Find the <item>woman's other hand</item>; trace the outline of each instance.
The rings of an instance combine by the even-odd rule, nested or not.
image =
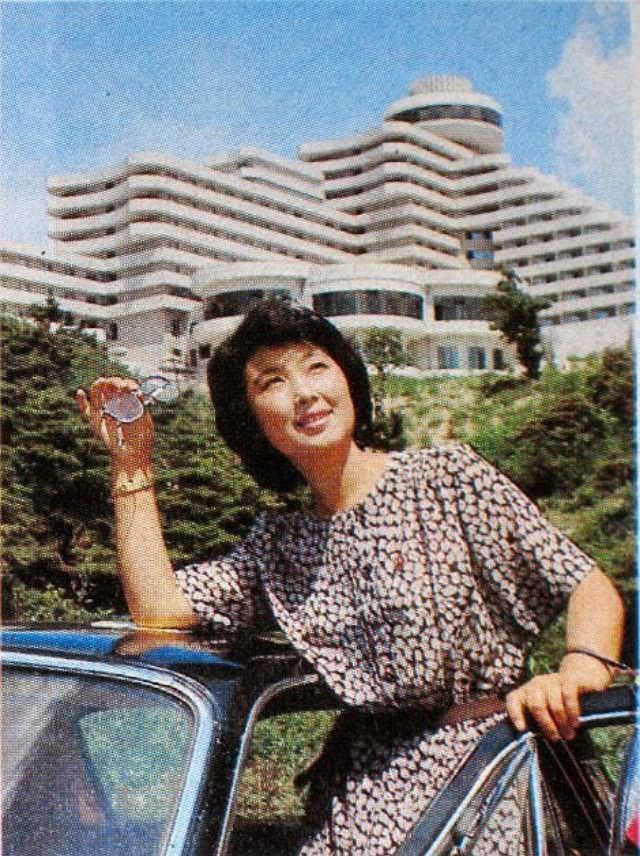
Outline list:
[[[579,725],[580,706],[579,699],[581,693],[604,690],[609,686],[612,676],[609,668],[591,657],[575,653],[565,656],[559,672],[537,676],[508,694],[506,699],[507,711],[515,727],[520,731],[527,729],[527,714],[532,718],[545,736],[552,740],[572,740]]]
[[[132,393],[139,396],[139,386],[134,380],[117,377],[100,378],[94,382],[88,394],[83,390],[77,390],[76,401],[81,415],[90,425],[94,433],[102,442],[111,455],[114,464],[126,464],[128,469],[132,467],[144,469],[150,467],[153,436],[153,427],[151,418],[147,408],[139,419],[130,423],[119,423],[112,417],[104,413],[103,407],[106,401],[112,398]]]

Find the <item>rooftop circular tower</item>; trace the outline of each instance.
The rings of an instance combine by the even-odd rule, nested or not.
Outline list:
[[[502,112],[499,104],[488,96],[474,91],[472,83],[467,78],[451,75],[434,75],[416,81],[410,85],[410,95],[391,104],[384,114],[385,121],[398,121],[414,123],[448,139],[482,153],[493,153],[502,150]]]

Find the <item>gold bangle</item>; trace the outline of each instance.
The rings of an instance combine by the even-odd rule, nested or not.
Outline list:
[[[117,473],[112,489],[112,495],[116,497],[129,495],[152,488],[154,483],[152,474],[150,470],[137,469],[131,476],[124,472]]]

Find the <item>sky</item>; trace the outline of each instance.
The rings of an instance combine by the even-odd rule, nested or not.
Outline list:
[[[407,95],[411,81],[432,74],[462,74],[502,105],[506,148],[516,165],[536,167],[582,189],[606,205],[630,215],[633,205],[631,91],[631,33],[628,0],[390,0],[219,0],[44,2],[0,0],[1,121],[0,164],[0,239],[46,244],[46,177],[108,167],[135,151],[167,151],[196,161],[249,145],[294,158],[301,142],[347,136],[378,126],[388,104]]]

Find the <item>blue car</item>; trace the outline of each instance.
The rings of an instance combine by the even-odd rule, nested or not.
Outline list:
[[[13,628],[2,633],[3,719],[2,795],[4,856],[257,856],[296,853],[308,832],[303,797],[292,782],[321,744],[337,713],[338,701],[280,637],[271,634],[246,640],[217,639],[191,632],[146,631],[115,624],[81,629]],[[474,853],[485,825],[516,795],[521,816],[510,853],[539,855],[637,854],[639,783],[635,687],[621,686],[583,698],[582,727],[573,743],[551,744],[534,733],[518,734],[506,721],[490,730],[397,851],[398,856]]]

